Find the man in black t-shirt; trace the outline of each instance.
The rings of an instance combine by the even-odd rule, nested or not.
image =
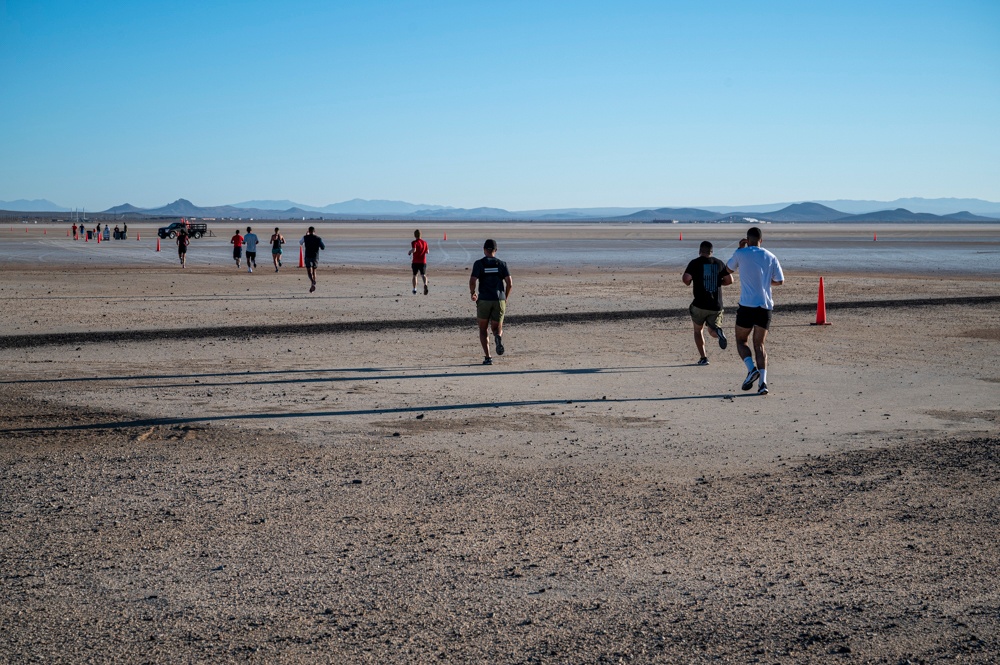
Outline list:
[[[512,279],[508,270],[506,263],[496,258],[497,245],[494,239],[487,239],[484,244],[484,258],[477,260],[473,266],[469,283],[471,299],[477,304],[477,318],[481,344],[485,354],[483,364],[491,366],[492,362],[489,346],[488,326],[492,325],[497,355],[504,355],[505,349],[502,340],[502,325],[505,312],[506,301],[512,289]]]
[[[689,263],[682,277],[684,284],[693,286],[694,299],[689,309],[694,327],[694,339],[700,355],[699,365],[709,365],[705,349],[704,328],[707,324],[711,336],[717,339],[721,349],[725,349],[728,343],[721,326],[723,313],[722,286],[732,284],[733,279],[724,262],[712,256],[713,244],[704,240],[700,246],[699,257]]]
[[[315,228],[311,226],[307,229],[307,233],[300,241],[300,245],[304,247],[304,265],[307,271],[307,275],[311,282],[310,293],[316,291],[316,270],[318,266],[318,256],[320,250],[325,250],[325,245],[320,237],[315,234]]]

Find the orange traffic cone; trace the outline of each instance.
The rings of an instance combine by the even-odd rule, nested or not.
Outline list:
[[[298,267],[301,268],[305,268],[304,261],[303,248],[304,247],[300,246],[299,261]]]
[[[47,235],[47,229],[43,229],[43,235]]]
[[[826,319],[826,310],[824,288],[824,282],[822,277],[820,277],[817,310],[817,315],[815,323],[810,324],[813,325],[831,325]]]
[[[683,240],[683,236],[682,231],[679,235],[679,241],[681,241]]]
[[[873,241],[877,241],[877,233],[876,231],[873,235]]]
[[[160,244],[160,240],[158,236],[156,246],[156,251],[159,252],[161,251]]]
[[[68,238],[71,235],[70,230],[71,229],[67,229],[67,234],[66,234]]]
[[[445,232],[443,236],[443,240],[446,241],[447,241],[447,233]]]
[[[99,245],[101,242],[101,235],[99,232],[97,235],[97,241]]]
[[[85,242],[89,242],[89,235],[85,233],[84,232],[84,236]]]
[[[141,237],[139,232],[138,231],[136,236],[137,242],[140,241]]]

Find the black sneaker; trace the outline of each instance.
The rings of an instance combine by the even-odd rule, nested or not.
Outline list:
[[[725,350],[728,345],[728,341],[721,327],[715,328],[715,330],[718,337],[718,342],[720,349]]]
[[[769,393],[766,383],[762,382],[759,385],[758,391],[758,395],[765,395]]]
[[[498,335],[495,335],[495,346],[497,354],[502,356],[505,352],[504,346],[502,342],[502,337]]]
[[[759,378],[759,371],[756,367],[748,373],[748,374],[742,385],[742,390],[746,391],[750,390],[753,386],[754,382]]]
[[[701,357],[699,361],[695,364],[700,365],[709,365],[710,363],[708,358],[706,357]]]
[[[482,363],[484,365],[492,365],[493,361],[491,357],[484,357],[484,359]]]
[[[425,284],[423,290],[423,292],[425,296],[428,295],[429,291],[428,285]]]

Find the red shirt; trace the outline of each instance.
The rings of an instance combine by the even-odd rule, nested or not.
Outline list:
[[[242,236],[237,234],[232,237],[231,242],[236,248],[240,248],[244,245],[244,240]]]
[[[428,244],[422,239],[417,239],[411,242],[411,246],[413,250],[412,259],[412,264],[425,264],[428,251]]]

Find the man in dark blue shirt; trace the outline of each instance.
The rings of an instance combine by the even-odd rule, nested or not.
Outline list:
[[[318,264],[318,255],[320,250],[325,250],[325,246],[321,238],[315,234],[315,228],[310,226],[305,236],[300,241],[300,245],[304,246],[304,265],[311,282],[310,292],[316,291],[316,271]]]
[[[512,279],[508,270],[506,263],[496,258],[497,245],[494,239],[487,239],[484,244],[484,258],[477,260],[473,266],[469,283],[471,299],[477,304],[477,318],[481,344],[485,354],[483,364],[492,365],[492,359],[489,346],[488,328],[492,327],[497,355],[504,355],[505,349],[502,340],[502,327],[506,304],[512,288]]]

